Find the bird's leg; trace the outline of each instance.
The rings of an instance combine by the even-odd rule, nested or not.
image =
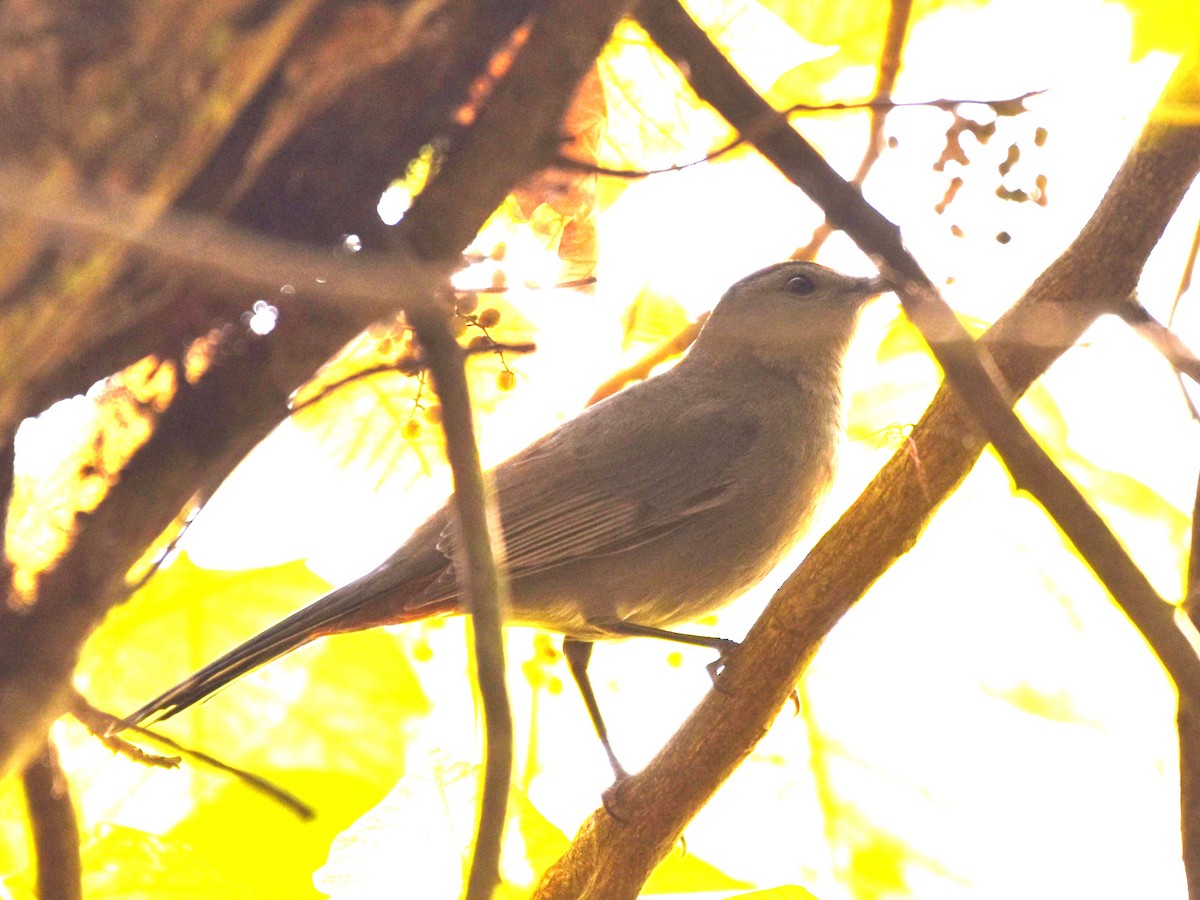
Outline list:
[[[680,633],[624,621],[607,622],[600,626],[607,632],[615,636],[632,637],[649,637],[713,649],[719,653],[718,658],[706,666],[715,688],[720,689],[717,679],[728,658],[740,645],[737,641],[718,637]]]
[[[601,625],[608,632],[614,635],[632,637],[650,637],[714,649],[720,654],[717,659],[705,666],[717,692],[728,693],[722,689],[718,678],[730,655],[741,646],[738,642],[730,639],[674,632],[624,621]],[[797,716],[800,711],[798,692],[794,688],[789,698],[794,702]]]
[[[612,749],[605,724],[601,715],[587,671],[588,666],[594,643],[566,637],[563,642],[563,652],[571,672],[578,686],[597,734],[606,753],[617,782],[628,777],[628,773],[619,762]]]

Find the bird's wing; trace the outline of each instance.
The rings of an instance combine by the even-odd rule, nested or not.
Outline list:
[[[649,422],[640,421],[635,429],[614,430],[612,423],[621,423],[621,416],[605,416],[558,430],[501,465],[493,473],[504,540],[506,566],[511,576],[518,577],[586,558],[626,551],[671,531],[695,513],[724,503],[733,480],[732,470],[753,444],[758,430],[756,421],[735,411],[685,411]],[[438,547],[453,560],[455,537],[449,528]]]

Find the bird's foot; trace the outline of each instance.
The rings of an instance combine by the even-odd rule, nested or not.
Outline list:
[[[728,693],[722,688],[719,678],[731,656],[740,648],[740,643],[730,639],[721,639],[713,646],[720,654],[717,659],[710,663],[706,667],[712,681],[715,690],[722,693]]]
[[[628,817],[620,813],[621,799],[621,794],[630,777],[624,769],[615,770],[616,779],[601,795],[602,806],[607,814],[618,823],[623,825],[628,823]]]

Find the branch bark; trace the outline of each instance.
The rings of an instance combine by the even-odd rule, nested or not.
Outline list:
[[[23,773],[23,788],[32,829],[37,865],[37,886],[39,900],[80,900],[82,896],[82,873],[78,825],[65,772],[62,768],[56,748],[48,739],[38,753],[27,765]]]
[[[1180,769],[1180,818],[1182,845],[1182,858],[1190,898],[1200,898],[1200,711],[1181,696],[1177,709],[1176,721],[1178,734]],[[1193,508],[1193,525],[1187,576],[1187,591],[1182,607],[1182,613],[1187,616],[1195,627],[1200,628],[1200,529],[1196,524],[1200,517],[1200,481],[1198,481]]]
[[[568,852],[545,874],[535,897],[632,898],[690,821],[766,731],[827,632],[893,561],[913,546],[938,505],[959,485],[986,445],[986,439],[956,392],[943,386],[912,434],[908,447],[893,457],[862,495],[779,590],[722,675],[722,690],[710,692],[664,749],[621,792],[622,823],[598,809],[584,825]],[[1104,311],[1089,299],[1123,297],[1133,290],[1145,260],[1200,167],[1200,125],[1151,119],[1092,219],[1069,248],[983,338],[983,344],[1015,399]],[[707,40],[696,42],[694,22],[680,20],[677,7],[665,0],[644,0],[637,17],[668,55],[686,62],[694,88],[743,132],[771,112],[723,60],[712,57]],[[880,217],[860,221],[864,200],[842,179],[829,180],[825,163],[784,123],[757,140],[758,149],[821,204],[832,221],[870,249],[898,247],[898,234]],[[1181,73],[1164,99],[1196,98],[1195,69]]]

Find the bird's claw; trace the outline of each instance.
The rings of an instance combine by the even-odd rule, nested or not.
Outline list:
[[[729,639],[720,639],[715,648],[720,654],[717,659],[707,665],[706,669],[710,676],[715,690],[722,693],[729,693],[722,688],[719,678],[732,654],[741,647],[739,642]]]
[[[620,805],[620,796],[623,786],[627,784],[630,777],[622,768],[616,775],[616,779],[601,795],[602,806],[606,813],[616,822],[623,825],[628,824],[628,818],[616,811]]]

